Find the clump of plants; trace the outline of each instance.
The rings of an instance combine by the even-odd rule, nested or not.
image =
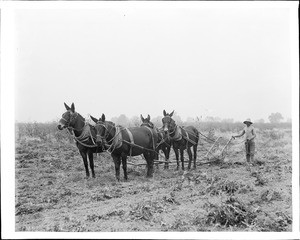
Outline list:
[[[158,201],[153,201],[149,200],[147,201],[138,203],[138,204],[132,207],[129,214],[132,220],[133,219],[150,221],[155,213],[161,213],[165,211],[165,209],[163,205]]]
[[[246,193],[250,191],[253,191],[253,188],[250,186],[241,182],[226,180],[224,181],[212,182],[210,186],[206,188],[206,193],[208,193],[211,195],[220,195],[223,193],[230,194],[228,195],[233,195],[236,193]]]
[[[260,197],[258,201],[257,202],[263,201],[264,202],[277,201],[281,201],[283,199],[280,193],[280,192],[269,189],[267,189],[263,191],[260,195]]]
[[[21,206],[16,209],[16,216],[18,215],[22,215],[33,214],[37,212],[43,211],[44,209],[44,207],[40,206],[31,205],[33,206],[26,205],[28,206]]]
[[[188,231],[190,228],[190,224],[182,219],[183,218],[177,218],[171,226],[170,229],[173,231]]]
[[[260,186],[267,185],[265,184],[269,181],[268,180],[265,176],[264,178],[260,172],[252,172],[251,175],[252,176],[256,178],[255,183],[256,186]]]
[[[258,231],[269,232],[274,232],[291,231],[292,218],[284,213],[282,212],[277,212],[274,214],[270,214],[264,213],[264,215],[257,217],[256,224],[257,229]]]
[[[214,224],[216,225],[220,225],[226,227],[232,226],[233,227],[246,227],[252,224],[253,224],[254,221],[257,215],[256,216],[256,211],[254,211],[247,206],[243,203],[239,201],[235,198],[234,197],[230,197],[230,198],[220,204],[210,204],[209,209],[210,207],[210,210],[207,215],[206,218],[205,223],[210,225]]]

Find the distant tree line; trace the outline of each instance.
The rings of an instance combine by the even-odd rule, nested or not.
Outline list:
[[[222,131],[238,131],[244,126],[242,122],[235,122],[233,118],[227,118],[223,119],[216,117],[208,116],[204,118],[200,117],[194,117],[196,118],[188,117],[185,122],[175,111],[172,117],[178,126],[192,125],[204,130],[208,130],[212,128],[216,129],[220,129]],[[268,118],[270,122],[267,122],[263,119],[254,120],[253,122],[257,128],[269,129],[276,128],[291,128],[291,119],[289,119],[285,122],[281,121],[285,118],[279,113],[272,113]],[[112,117],[110,120],[118,125],[121,125],[127,127],[141,126],[141,120],[139,116],[134,116],[129,118],[124,114],[122,114],[118,117]],[[162,120],[163,116],[156,116],[151,118],[151,120],[154,124],[158,128],[162,127]]]
[[[179,126],[193,125],[201,131],[199,132],[207,133],[214,129],[223,132],[239,132],[245,125],[241,122],[236,122],[232,119],[223,119],[216,117],[207,117],[203,119],[198,117],[193,118],[189,117],[186,121],[183,121],[179,115],[175,111],[173,118]],[[57,140],[69,139],[71,142],[72,138],[68,132],[69,131],[59,131],[57,128],[57,121],[51,121],[53,122],[41,123],[36,122],[30,123],[23,123],[17,122],[16,125],[16,135],[15,135],[17,139],[23,136],[36,137],[45,140],[49,140],[52,136]],[[270,122],[266,123],[263,119],[259,120],[254,120],[255,128],[264,130],[268,129],[270,130],[276,128],[287,129],[291,129],[292,123],[290,118],[287,122],[282,122],[283,118],[281,114],[276,113],[272,113],[269,117]],[[132,127],[141,125],[141,121],[140,116],[134,116],[129,118],[124,114],[122,114],[118,117],[112,117],[110,120],[119,125],[126,127]],[[162,127],[162,116],[157,116],[150,119],[158,128]],[[86,120],[92,124],[94,124],[87,116]]]

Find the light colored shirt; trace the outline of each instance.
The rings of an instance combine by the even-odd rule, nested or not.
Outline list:
[[[249,139],[248,140],[253,138],[255,135],[255,131],[253,126],[251,124],[248,128],[247,125],[244,129],[245,133],[245,140]]]

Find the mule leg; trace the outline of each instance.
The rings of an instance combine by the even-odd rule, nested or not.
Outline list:
[[[122,165],[124,174],[124,178],[127,182],[128,179],[127,172],[127,157],[128,156],[124,155],[122,157]]]
[[[120,169],[121,161],[121,157],[119,156],[112,155],[114,161],[115,167],[115,172],[117,181],[120,181]]]
[[[177,166],[177,170],[179,170],[179,149],[175,148],[174,147],[175,157],[176,155]]]
[[[93,153],[92,151],[89,151],[88,154],[90,166],[92,174],[92,177],[95,178],[94,166]]]
[[[86,173],[86,178],[89,178],[90,174],[89,173],[88,164],[87,157],[87,153],[83,151],[80,151],[80,153],[83,159],[85,169]]]
[[[182,165],[182,170],[184,170],[184,150],[182,147],[180,150],[180,157]]]
[[[153,171],[154,173],[153,167],[154,163],[154,159],[152,155],[148,153],[145,153],[143,154],[147,162],[147,177],[151,178],[152,176],[153,178]]]
[[[168,147],[164,147],[163,149],[165,157],[165,161],[166,161],[164,168],[165,169],[169,169],[169,163],[168,165],[169,158],[170,148]]]
[[[197,145],[195,145],[193,146],[194,158],[194,169],[196,169],[196,165],[197,153]]]
[[[189,158],[188,169],[190,170],[191,169],[192,157],[192,152],[190,147],[187,147],[187,150]]]

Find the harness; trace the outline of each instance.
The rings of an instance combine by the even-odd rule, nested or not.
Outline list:
[[[72,113],[70,110],[70,119],[68,120],[63,117],[61,118],[60,122],[61,122],[65,125],[68,130],[68,131],[75,141],[86,147],[92,148],[93,147],[97,147],[97,145],[94,140],[95,140],[91,132],[91,125],[84,121],[84,126],[80,129],[79,130],[74,128],[75,127],[70,126],[73,121],[75,121],[79,115],[77,112]],[[77,138],[75,135],[74,130],[78,131],[78,132],[82,131],[82,132]],[[89,140],[90,138],[93,144],[93,145],[88,144],[84,143],[84,142]]]
[[[125,130],[126,130],[130,140],[131,145],[130,143],[130,157],[132,154],[132,146],[134,145],[134,141],[133,136],[131,132],[128,128],[125,128]]]
[[[172,137],[170,138],[174,141],[180,141],[182,138],[188,142],[186,144],[190,143],[194,145],[197,143],[192,140],[191,140],[189,136],[189,132],[184,129],[184,127],[181,127],[176,125],[176,127],[174,131],[172,132],[176,132],[175,133],[174,137]],[[185,136],[184,134],[185,132]]]
[[[105,144],[107,148],[108,147],[107,151],[112,152],[117,149],[121,147],[123,142],[129,143],[130,145],[130,157],[132,154],[132,146],[135,145],[134,142],[133,136],[131,132],[128,128],[124,128],[124,127],[117,125],[119,126],[112,126],[115,127],[115,133],[111,140],[108,141],[112,143],[110,145],[107,143]],[[110,133],[108,130],[108,129],[104,123],[99,123],[99,122],[96,124],[101,124],[106,130],[104,137],[100,136],[101,138],[106,140]],[[130,142],[128,142],[125,140],[123,138],[122,134],[121,134],[123,130],[125,130],[129,136]]]
[[[155,145],[153,133],[153,129],[149,128],[151,127],[143,126],[145,127],[149,130],[151,134],[152,142],[153,150],[155,150]]]
[[[161,144],[166,143],[165,139],[164,138],[164,134],[160,131],[163,129],[159,129],[153,126],[155,125],[148,122],[144,122],[140,125],[147,128],[149,128],[147,129],[151,132],[152,138],[153,148],[154,150],[160,146]],[[153,130],[154,131],[159,135],[160,135],[161,139],[161,141],[157,143],[157,145],[155,146],[153,134]],[[168,145],[170,146],[169,143]]]
[[[70,130],[68,131],[70,132],[72,137],[73,137],[75,141],[86,147],[97,147],[97,145],[93,136],[92,137],[91,128],[90,130],[91,126],[87,123],[85,123],[85,127],[84,125],[83,130],[80,136],[76,137],[74,133],[74,131]],[[85,143],[84,142],[89,140],[90,138],[93,144],[94,145],[90,145]]]

